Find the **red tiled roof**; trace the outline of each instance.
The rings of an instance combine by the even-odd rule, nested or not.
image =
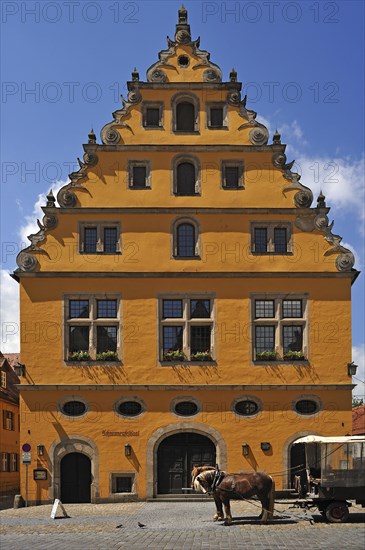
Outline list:
[[[354,435],[365,435],[365,405],[364,405],[357,407],[352,410],[352,426],[353,424],[352,433]]]
[[[14,369],[14,365],[20,362],[20,353],[4,353],[0,352],[0,356],[2,356],[6,358],[10,366]]]

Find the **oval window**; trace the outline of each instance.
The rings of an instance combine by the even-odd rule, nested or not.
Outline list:
[[[83,415],[86,411],[86,404],[80,401],[68,401],[62,405],[62,411],[65,415],[74,417]]]
[[[142,406],[139,402],[135,401],[124,401],[118,405],[117,410],[121,415],[130,417],[133,416],[137,416],[142,413]]]
[[[187,401],[183,401],[178,403],[175,405],[175,412],[177,415],[184,416],[191,416],[197,414],[199,409],[197,404],[193,402]]]
[[[244,416],[248,416],[253,415],[257,413],[259,409],[258,405],[256,402],[249,400],[241,400],[243,401],[238,401],[234,406],[234,411],[238,414]]]
[[[299,414],[308,415],[316,413],[318,410],[318,405],[315,400],[306,399],[302,399],[304,400],[299,400],[295,405],[295,409]]]

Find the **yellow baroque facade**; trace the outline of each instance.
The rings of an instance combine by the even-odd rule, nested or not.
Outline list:
[[[145,82],[134,69],[123,104],[101,131],[101,145],[91,130],[79,171],[70,174],[70,182],[57,193],[58,207],[51,191],[37,233],[29,237],[31,245],[19,253],[14,276],[20,283],[22,335],[21,357],[26,368],[21,387],[22,442],[32,445],[32,469],[42,473],[29,477],[29,501],[99,502],[189,493],[192,466],[218,463],[223,470],[236,471],[252,468],[273,474],[278,490],[291,488],[293,472],[301,461],[291,442],[306,434],[343,435],[351,433],[351,381],[347,366],[351,359],[351,285],[357,276],[352,253],[341,245],[341,237],[333,233],[324,196],[320,194],[314,207],[312,192],[292,169],[278,131],[272,138],[243,100],[234,68],[225,82],[220,69],[191,37],[186,10],[181,8],[174,38],[147,72]],[[26,481],[22,474],[22,496]]]

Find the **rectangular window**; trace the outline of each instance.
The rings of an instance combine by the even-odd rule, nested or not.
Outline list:
[[[292,361],[305,360],[308,356],[308,330],[307,307],[307,299],[305,295],[288,297],[288,295],[281,295],[270,296],[266,294],[253,296],[252,301],[253,343],[253,358],[257,361],[273,360]]]
[[[279,253],[283,253],[287,252],[287,229],[285,228],[276,228],[275,226],[274,231],[274,251]]]
[[[206,104],[207,127],[211,129],[227,129],[228,123],[228,111],[226,103],[212,103],[212,104]]]
[[[95,227],[86,227],[84,230],[84,252],[87,253],[96,253],[97,251],[97,228]]]
[[[70,300],[69,303],[69,317],[72,318],[88,318],[89,316],[89,301],[87,300]]]
[[[182,318],[183,314],[182,307],[182,300],[163,300],[163,318]]]
[[[132,160],[128,162],[129,182],[129,188],[134,189],[145,189],[151,187],[151,162],[146,160],[141,161],[139,160]]]
[[[116,477],[116,488],[115,492],[118,493],[131,493],[132,491],[132,478],[130,477]]]
[[[105,227],[104,230],[104,252],[107,253],[117,253],[118,237],[117,228],[115,227]]]
[[[3,410],[3,428],[6,430],[14,431],[15,429],[15,416],[13,412],[5,410]]]
[[[275,326],[260,326],[256,325],[255,328],[255,341],[256,353],[261,353],[266,351],[270,352],[274,351],[275,347]]]
[[[303,327],[301,326],[290,325],[286,326],[284,324],[283,329],[283,348],[284,354],[286,354],[293,351],[298,352],[302,352],[303,340]]]
[[[183,326],[163,326],[163,352],[174,351],[181,351],[183,347]]]
[[[65,358],[70,361],[117,360],[120,355],[120,339],[119,335],[120,321],[120,298],[116,295],[108,296],[104,294],[102,297],[97,295],[89,295],[86,297],[66,296],[64,306],[67,313],[65,317]],[[105,354],[101,357],[97,357],[97,354]],[[110,352],[106,357],[105,352]]]
[[[222,182],[222,187],[225,189],[229,189],[233,190],[244,189],[244,166],[242,160],[226,160],[221,162]]]
[[[11,453],[10,456],[10,470],[11,472],[15,472],[19,471],[19,465],[18,454],[16,453]]]
[[[272,318],[275,316],[274,309],[274,300],[255,300],[255,318]]]
[[[165,297],[160,300],[160,340],[161,360],[168,361],[211,361],[214,354],[214,302],[212,297],[183,295],[185,296]]]
[[[91,254],[113,254],[120,253],[121,249],[120,242],[120,222],[98,222],[91,224],[84,222],[79,222],[79,249],[80,253]]]
[[[271,222],[267,224],[257,223],[253,223],[251,227],[251,236],[252,242],[251,249],[253,253],[268,254],[284,254],[291,253],[292,249],[292,232],[290,223],[280,223],[280,226],[274,222]]]
[[[102,353],[108,351],[116,352],[117,348],[117,326],[97,326],[97,353]]]
[[[210,127],[215,128],[219,128],[223,126],[224,115],[223,114],[223,108],[221,107],[212,107],[210,110]]]
[[[147,173],[146,166],[134,166],[133,169],[133,179],[132,186],[135,187],[146,187],[146,179]]]
[[[0,467],[2,472],[7,472],[9,471],[10,461],[10,457],[9,453],[3,452],[1,452],[0,455]]]
[[[142,106],[142,110],[143,124],[144,128],[149,129],[156,129],[163,128],[163,103],[158,102],[154,103],[145,102]]]
[[[255,228],[254,231],[254,251],[257,252],[262,253],[266,253],[267,251],[267,229],[265,228]]]
[[[7,386],[7,378],[6,373],[5,371],[1,371],[1,387],[6,388]]]

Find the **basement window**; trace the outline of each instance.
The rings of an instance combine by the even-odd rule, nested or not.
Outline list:
[[[135,474],[131,473],[115,472],[111,472],[111,494],[136,494],[136,478]]]

